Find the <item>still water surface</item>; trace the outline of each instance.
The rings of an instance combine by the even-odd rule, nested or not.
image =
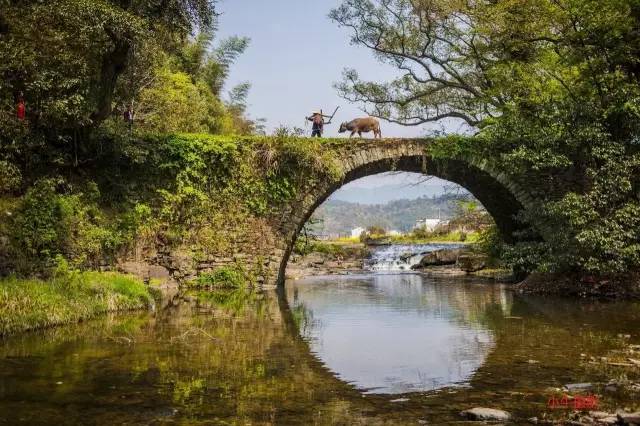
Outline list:
[[[416,274],[397,275],[378,274],[368,276],[344,278],[340,280],[316,278],[296,282],[289,286],[288,298],[293,307],[307,312],[308,317],[302,327],[303,337],[310,345],[310,350],[339,378],[368,393],[384,393],[395,394],[438,389],[443,387],[467,384],[472,375],[483,363],[495,345],[494,337],[488,325],[481,320],[464,317],[473,307],[459,305],[467,303],[477,303],[481,308],[491,305],[508,314],[512,299],[505,289],[497,286],[490,288],[462,284],[450,286],[440,284]]]
[[[517,296],[502,286],[462,280],[438,280],[410,274],[347,277],[319,277],[288,283],[283,294],[267,293],[251,296],[236,294],[173,299],[167,307],[155,313],[107,317],[82,324],[12,337],[0,342],[0,424],[254,424],[418,424],[425,421],[434,424],[457,422],[459,410],[482,405],[506,409],[522,419],[545,412],[550,388],[578,382],[603,383],[622,374],[639,382],[639,374],[585,363],[585,356],[608,356],[627,343],[639,343],[640,306],[626,302],[606,303]],[[640,409],[638,393],[603,393],[601,384],[596,387],[603,409],[622,407]]]

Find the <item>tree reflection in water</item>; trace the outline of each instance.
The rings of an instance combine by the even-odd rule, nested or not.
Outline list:
[[[458,410],[476,405],[489,405],[506,409],[521,417],[541,414],[548,397],[546,388],[570,382],[604,380],[604,376],[579,364],[580,353],[604,354],[617,344],[617,333],[631,333],[637,341],[638,306],[630,303],[598,304],[515,297],[502,288],[474,283],[429,282],[407,276],[392,285],[384,281],[360,283],[339,298],[316,292],[313,305],[305,302],[310,290],[298,290],[297,302],[294,296],[296,286],[287,286],[290,305],[282,294],[270,293],[203,297],[190,296],[193,300],[176,299],[171,307],[156,313],[107,317],[82,324],[12,337],[0,345],[0,421],[9,424],[167,424],[415,424],[420,418],[434,423],[456,420]],[[449,326],[483,333],[491,339],[479,342],[484,349],[481,365],[461,368],[462,373],[474,370],[464,385],[402,395],[408,401],[394,403],[398,395],[366,394],[336,378],[301,336],[308,336],[327,325],[317,306],[323,302],[326,310],[356,308],[360,302],[378,309],[391,299],[414,322],[445,321]],[[607,395],[602,401],[606,405],[637,408],[638,400],[626,395]],[[458,350],[450,352],[453,362],[466,359],[468,353]],[[346,286],[339,276],[325,286]],[[430,370],[422,370],[422,381],[428,382]],[[402,351],[415,352],[417,347],[411,343]]]

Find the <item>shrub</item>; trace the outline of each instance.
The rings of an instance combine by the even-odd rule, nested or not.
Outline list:
[[[68,237],[69,231],[64,225],[67,221],[65,215],[69,213],[68,209],[64,209],[61,200],[55,192],[55,181],[49,179],[39,181],[28,191],[16,213],[9,230],[12,238],[12,247],[20,268],[24,270],[24,265],[20,265],[21,261],[34,262],[38,267],[44,265],[51,266],[56,255],[61,254],[63,245]]]
[[[503,257],[505,249],[502,237],[496,225],[494,224],[481,230],[479,233],[476,246],[478,251],[488,256],[493,262],[499,262]]]
[[[245,287],[246,283],[246,279],[243,271],[238,267],[221,267],[210,273],[205,273],[200,275],[191,283],[193,287],[212,289],[237,289]]]
[[[412,231],[412,235],[416,238],[421,239],[425,239],[430,238],[434,236],[433,232],[430,230],[425,226],[422,226],[417,228]]]
[[[519,243],[512,246],[505,246],[503,257],[506,264],[511,267],[516,277],[520,278],[524,278],[528,273],[536,271],[541,272],[554,272],[555,259],[548,245],[542,242],[525,242]]]
[[[20,170],[14,165],[8,161],[0,160],[0,194],[4,192],[10,192],[16,190],[20,185],[22,180],[22,176]]]
[[[110,223],[105,216],[104,210],[98,207],[97,200],[100,196],[96,186],[90,183],[85,185],[85,191],[76,193],[59,193],[58,188],[64,188],[66,184],[62,180],[42,179],[30,188],[18,204],[8,226],[5,230],[11,241],[11,253],[17,271],[23,274],[41,273],[46,272],[55,264],[56,257],[62,255],[76,267],[87,268],[97,268],[104,262],[109,263],[113,261],[118,251],[126,241],[128,235],[135,231],[135,226],[123,224],[119,230],[118,223]]]

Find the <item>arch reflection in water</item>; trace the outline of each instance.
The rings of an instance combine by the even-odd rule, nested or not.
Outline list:
[[[512,296],[501,287],[434,280],[416,274],[372,275],[310,278],[286,284],[288,301],[297,315],[302,337],[309,343],[311,351],[338,377],[369,393],[394,394],[438,389],[447,386],[464,385],[482,364],[494,345],[493,335],[487,324],[487,313],[509,311]]]

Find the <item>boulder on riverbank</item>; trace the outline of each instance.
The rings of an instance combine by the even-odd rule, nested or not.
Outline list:
[[[471,251],[467,248],[456,248],[454,249],[442,249],[426,253],[418,264],[414,265],[411,269],[419,271],[423,274],[434,277],[473,277],[488,280],[495,282],[509,283],[513,283],[514,279],[512,270],[498,267],[488,268],[489,260],[486,255],[478,254]]]
[[[458,256],[456,264],[459,268],[465,272],[470,273],[479,271],[485,268],[488,260],[487,256],[482,255],[470,254],[465,253]]]
[[[426,253],[419,263],[411,268],[417,270],[427,268],[432,266],[455,265],[459,256],[463,254],[468,254],[468,249],[456,248],[454,249],[442,249]]]

